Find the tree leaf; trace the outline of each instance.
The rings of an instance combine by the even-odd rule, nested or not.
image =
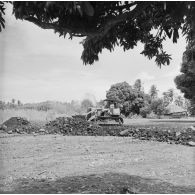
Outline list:
[[[89,16],[93,16],[94,14],[94,9],[90,2],[86,1],[87,2],[83,2],[84,10],[85,13]]]

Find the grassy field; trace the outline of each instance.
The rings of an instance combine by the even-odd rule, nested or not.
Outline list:
[[[194,193],[195,189],[194,178],[195,180],[194,163],[194,148],[180,145],[162,143],[151,141],[146,141],[134,140],[128,137],[124,138],[118,137],[72,136],[50,135],[35,136],[31,135],[22,135],[15,137],[0,138],[0,162],[1,166],[0,177],[0,193],[54,193],[52,194],[61,193],[80,193],[99,193],[156,193],[174,193],[178,194],[183,193]]]
[[[195,118],[192,118],[188,117],[190,118],[176,119],[125,119],[124,122],[126,124],[135,127],[146,127],[144,128],[151,127],[158,127],[162,129],[168,129],[181,130],[187,128],[189,128],[191,126],[195,126]]]
[[[181,145],[163,143],[152,141],[142,141],[133,139],[129,137],[97,136],[73,136],[51,135],[6,135],[2,134],[0,141],[0,193],[88,193],[166,193],[195,193],[195,188],[194,181],[195,177],[194,166],[194,148]],[[126,125],[134,126],[138,128],[143,127],[153,127],[161,129],[172,129],[181,130],[195,124],[194,118],[188,118],[184,119],[124,119]],[[1,123],[13,116],[17,116],[26,118],[30,121],[42,122],[43,123],[52,120],[61,115],[51,111],[46,112],[33,110],[0,110],[0,123]]]
[[[21,117],[25,118],[30,121],[45,122],[49,122],[47,121],[53,120],[57,117],[62,116],[67,116],[64,114],[59,114],[56,112],[51,110],[47,111],[41,111],[26,109],[8,109],[6,110],[0,110],[0,124],[4,122],[10,118],[13,117]]]

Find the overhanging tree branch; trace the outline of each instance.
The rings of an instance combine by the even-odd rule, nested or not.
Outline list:
[[[79,31],[79,33],[75,33],[74,30],[76,29],[69,27],[70,28],[60,27],[58,24],[58,22],[50,23],[45,22],[41,22],[41,21],[34,17],[25,17],[24,19],[35,24],[41,28],[44,29],[52,29],[56,31],[60,31],[59,32],[63,31],[65,34],[68,33],[72,36],[82,37],[87,36],[86,32],[83,31],[83,33]]]
[[[138,12],[137,9],[139,9],[137,6],[134,10],[120,14],[116,16],[113,16],[108,19],[102,24],[101,23],[101,28],[93,29],[75,28],[70,26],[70,25],[66,27],[62,26],[59,25],[58,22],[51,23],[43,22],[34,17],[23,17],[23,19],[24,19],[35,24],[40,27],[44,29],[53,29],[60,32],[68,33],[71,35],[69,36],[86,37],[87,35],[87,40],[92,38],[96,36],[102,37],[113,27],[119,23],[127,19],[128,18],[132,18],[132,19],[140,13],[143,9]],[[137,3],[132,3],[131,6],[132,6],[138,3],[136,2]]]
[[[173,42],[177,41],[179,37],[178,30],[182,28],[182,33],[187,35],[187,41],[190,41],[192,38],[191,34],[194,29],[193,22],[195,19],[195,3],[181,2],[146,2],[132,1],[124,2],[120,1],[104,2],[87,2],[83,3],[78,1],[74,2],[51,2],[53,3],[33,1],[35,2],[19,2],[15,1],[13,4],[13,13],[17,19],[25,20],[33,23],[43,29],[52,29],[60,35],[65,37],[67,33],[71,37],[85,37],[84,42],[83,40],[85,57],[83,59],[84,63],[92,64],[94,61],[98,60],[98,56],[104,48],[109,49],[111,52],[118,43],[125,50],[133,49],[139,41],[147,46],[145,52],[147,57],[152,56],[158,58],[157,62],[161,64],[168,64],[169,60],[169,56],[164,54],[159,56],[158,50],[162,50],[162,46],[161,42],[168,38],[173,38]],[[152,29],[157,29],[161,28],[160,32],[156,35],[155,40],[149,36]],[[2,20],[1,19],[0,23],[3,27]],[[161,36],[163,32],[163,38]],[[166,32],[166,37],[164,32]]]

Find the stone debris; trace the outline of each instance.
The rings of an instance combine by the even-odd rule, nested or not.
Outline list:
[[[191,126],[190,129],[195,131],[195,126]]]
[[[162,142],[166,142],[170,144],[179,144],[191,146],[195,146],[195,131],[191,127],[181,131],[177,131],[173,129],[164,129],[160,127],[145,127],[139,128],[125,125],[119,126],[113,125],[115,126],[100,126],[96,123],[91,123],[85,120],[85,117],[81,115],[77,115],[72,117],[59,117],[54,120],[49,122],[43,127],[39,127],[20,117],[13,117],[6,121],[0,126],[0,130],[2,130],[10,134],[15,134],[13,133],[21,134],[25,133],[32,134],[36,136],[39,134],[60,134],[68,136],[112,136],[131,137],[136,139],[145,140],[157,141]]]
[[[77,115],[78,116],[70,117],[60,117],[56,119],[53,121],[51,121],[45,125],[47,130],[50,134],[57,133],[65,135],[67,135],[92,136],[118,136],[121,130],[123,130],[126,128],[123,126],[100,126],[96,123],[93,123],[87,122],[83,116]]]
[[[195,131],[194,131],[190,128],[182,130],[184,131],[165,130],[159,129],[157,126],[154,130],[154,128],[129,128],[121,132],[120,131],[120,136],[130,136],[138,139],[145,140],[150,140],[162,142],[166,142],[171,144],[176,143],[174,144],[190,145],[192,146],[195,142]]]
[[[189,141],[188,144],[190,146],[195,146],[195,141]]]
[[[53,121],[51,121],[45,125],[48,132],[50,134],[56,133],[66,135],[96,135],[100,134],[97,132],[101,131],[101,127],[97,125],[92,125],[83,118],[79,116],[75,117],[61,117],[57,118]]]

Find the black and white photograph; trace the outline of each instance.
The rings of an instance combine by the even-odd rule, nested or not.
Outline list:
[[[195,194],[195,1],[0,1],[0,194]]]

